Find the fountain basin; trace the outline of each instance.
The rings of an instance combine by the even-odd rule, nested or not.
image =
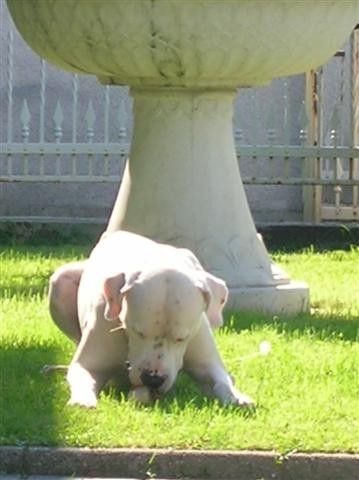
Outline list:
[[[335,1],[331,0],[129,0],[113,1],[93,0],[89,1],[67,0],[7,0],[8,6],[16,25],[26,41],[36,52],[50,62],[68,71],[97,75],[103,82],[135,86],[208,87],[215,88],[249,86],[268,83],[275,77],[301,73],[324,63],[344,42],[359,16],[358,0]]]

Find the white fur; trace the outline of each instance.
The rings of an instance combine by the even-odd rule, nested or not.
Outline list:
[[[193,253],[188,250],[157,243],[141,236],[126,232],[117,232],[104,235],[86,262],[62,267],[52,277],[50,285],[50,310],[55,323],[78,344],[67,377],[71,390],[70,403],[91,407],[95,406],[99,391],[114,376],[126,371],[125,364],[129,361],[128,376],[134,391],[131,395],[135,400],[147,404],[153,396],[157,397],[167,392],[175,382],[178,372],[183,368],[200,384],[206,393],[219,399],[222,403],[243,406],[253,405],[252,400],[236,390],[217,350],[211,328],[222,324],[222,310],[229,294],[224,281],[205,271]],[[148,380],[161,379],[162,384],[156,387],[147,385]]]

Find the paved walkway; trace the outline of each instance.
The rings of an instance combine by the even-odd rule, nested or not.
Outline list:
[[[32,475],[28,476],[24,475],[9,475],[0,473],[0,480],[144,480],[143,476],[142,478],[114,477],[110,478],[108,477],[84,477],[62,476],[40,475]],[[205,480],[207,479],[189,478],[178,478],[178,477],[174,480]],[[155,480],[173,480],[175,479],[161,478],[157,478],[156,476],[152,478]],[[219,478],[216,480],[225,480],[227,479]],[[151,477],[147,477],[146,476],[147,480],[151,480]],[[300,479],[303,480],[312,480],[310,479]],[[264,480],[263,477],[259,480]]]
[[[0,480],[25,480],[23,479],[30,480],[142,480],[140,479],[119,478],[113,479],[105,478],[107,479],[99,478],[95,478],[75,477],[71,477],[41,476],[32,476],[26,477],[19,475],[1,475],[0,473]],[[166,479],[157,479],[156,477],[156,480],[168,480]]]
[[[114,477],[110,478],[98,477],[84,477],[62,476],[38,475],[32,475],[28,476],[24,475],[6,475],[8,474],[2,475],[0,472],[0,480],[144,480],[144,478],[134,478]],[[205,479],[196,479],[192,478],[190,479],[187,477],[186,479],[182,478],[177,478],[176,480],[207,480]],[[153,477],[156,480],[174,480],[174,479],[161,478]],[[147,480],[150,480],[150,477],[147,477]],[[219,480],[227,480],[221,478]]]
[[[359,480],[359,454],[347,454],[295,453],[280,457],[276,452],[244,451],[206,451],[131,449],[48,448],[44,447],[0,447],[0,473],[11,473],[16,475],[0,475],[0,480],[20,480],[24,478],[43,480],[97,479],[138,480],[148,479],[165,480],[169,478],[180,480],[188,479],[195,480],[256,480],[260,479],[281,480]]]
[[[72,477],[68,476],[64,477],[48,476],[32,476],[26,477],[19,475],[1,475],[0,473],[0,480],[22,480],[26,479],[27,480],[142,480],[140,479],[119,478],[113,479],[105,478],[107,479],[99,478],[94,478],[76,477]],[[168,480],[166,479],[157,479],[156,477],[156,480]]]

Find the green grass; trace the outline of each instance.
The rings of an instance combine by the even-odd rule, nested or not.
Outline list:
[[[63,375],[43,376],[39,371],[44,364],[65,363],[70,361],[75,347],[53,325],[49,316],[46,297],[48,277],[58,265],[87,255],[88,247],[40,247],[20,246],[15,249],[4,247],[0,254],[0,284],[1,305],[0,316],[0,444],[108,447],[162,447],[208,449],[258,449],[275,450],[282,453],[293,451],[359,452],[359,345],[359,248],[353,247],[348,251],[338,250],[318,253],[313,249],[289,253],[276,253],[272,257],[295,278],[307,281],[311,289],[312,313],[290,318],[246,313],[227,314],[225,327],[216,333],[219,348],[238,386],[256,399],[258,407],[255,413],[247,414],[233,407],[222,407],[215,401],[204,398],[189,378],[182,374],[172,391],[153,407],[138,407],[126,400],[126,391],[119,397],[115,392],[103,393],[96,411],[66,406],[69,391]],[[272,343],[272,353],[266,357],[252,356],[263,339]]]

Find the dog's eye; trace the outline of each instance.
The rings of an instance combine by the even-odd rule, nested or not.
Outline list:
[[[176,341],[176,343],[179,343],[184,341],[186,339],[184,338],[177,338]]]

